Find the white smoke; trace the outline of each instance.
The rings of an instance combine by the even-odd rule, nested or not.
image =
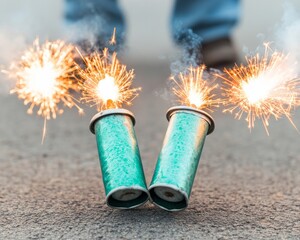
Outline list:
[[[290,58],[294,61],[300,63],[300,15],[295,8],[291,3],[286,3],[284,6],[284,13],[279,26],[276,30],[275,33],[275,40],[276,46],[277,46],[285,52],[289,54]],[[298,65],[298,73],[300,73],[299,63]]]
[[[14,28],[8,25],[9,26],[0,26],[0,47],[1,51],[0,58],[0,94],[8,94],[10,90],[13,86],[15,84],[15,80],[9,78],[5,71],[9,70],[9,68],[12,62],[19,58],[26,47],[27,43],[25,34],[21,34]]]
[[[85,18],[81,20],[71,23],[64,23],[63,30],[64,28],[62,38],[67,41],[69,42],[78,43],[85,41],[85,43],[89,45],[90,46],[95,46],[101,37],[105,34],[103,30],[104,21],[100,16],[96,15],[89,18]]]

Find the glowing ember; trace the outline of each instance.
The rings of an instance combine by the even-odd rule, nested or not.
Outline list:
[[[196,90],[192,89],[189,92],[188,97],[188,101],[189,101],[191,105],[195,105],[198,108],[202,106],[204,102],[203,96],[201,92],[196,92]]]
[[[69,108],[76,106],[82,113],[82,109],[78,107],[73,98],[68,91],[73,90],[77,90],[77,85],[70,79],[73,75],[74,68],[73,57],[73,47],[70,45],[66,45],[63,41],[47,42],[40,46],[38,39],[37,38],[31,48],[25,52],[20,61],[11,65],[10,71],[7,72],[9,76],[17,79],[15,88],[11,90],[11,93],[16,93],[20,99],[23,99],[25,105],[30,104],[28,111],[31,115],[35,106],[39,107],[37,114],[40,115],[46,119],[56,118],[57,113],[61,113],[64,111],[57,105],[61,102]],[[43,139],[45,135],[46,125],[44,125],[44,132]]]
[[[184,105],[194,107],[198,109],[207,109],[211,111],[211,107],[217,107],[219,104],[219,99],[216,99],[216,95],[211,92],[219,86],[217,84],[211,85],[208,79],[205,80],[203,77],[205,66],[203,65],[195,68],[190,67],[186,73],[179,73],[179,75],[171,77],[171,80],[174,81],[175,85],[173,88],[173,91],[178,98],[179,102]]]
[[[269,44],[265,43],[265,52],[262,57],[258,54],[251,57],[246,57],[247,65],[235,66],[231,69],[225,69],[226,76],[218,76],[223,79],[226,86],[223,88],[225,97],[224,103],[227,108],[223,111],[236,112],[236,118],[240,119],[245,112],[247,114],[246,121],[247,119],[249,129],[253,128],[256,118],[261,119],[268,134],[269,117],[274,116],[276,120],[282,116],[286,116],[291,122],[294,125],[291,119],[291,110],[299,104],[300,82],[296,72],[296,63],[290,61],[289,56],[270,49]]]
[[[110,100],[115,101],[117,101],[119,95],[119,91],[118,87],[115,83],[115,79],[107,74],[105,74],[105,78],[99,82],[96,89],[98,97],[102,99],[103,102],[106,102]]]
[[[37,98],[43,99],[44,98],[53,98],[51,97],[55,94],[57,83],[57,78],[60,77],[56,75],[59,73],[57,73],[54,68],[52,63],[47,66],[42,66],[38,64],[32,64],[37,66],[32,66],[29,68],[24,69],[23,77],[29,80],[26,83],[28,92],[29,92]],[[43,76],[43,78],[41,81],[41,76]]]
[[[78,76],[81,80],[81,85],[83,92],[82,100],[87,103],[91,103],[91,106],[96,105],[99,111],[106,109],[113,108],[120,108],[124,103],[130,105],[133,99],[138,96],[138,92],[141,88],[131,88],[133,77],[134,79],[134,70],[127,71],[126,66],[121,64],[117,58],[116,51],[111,55],[109,54],[108,49],[104,49],[102,53],[94,53],[90,56],[82,58],[87,68],[83,69],[78,66]]]

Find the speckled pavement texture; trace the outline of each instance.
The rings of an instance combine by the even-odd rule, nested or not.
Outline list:
[[[26,109],[16,96],[0,96],[1,105],[0,126],[0,239],[300,239],[300,134],[284,119],[271,122],[269,138],[260,124],[250,133],[245,122],[234,120],[231,115],[225,115],[218,111],[213,114],[216,124],[216,131],[207,137],[188,208],[184,211],[176,213],[169,213],[155,207],[149,203],[135,210],[112,210],[105,205],[105,198],[97,154],[95,136],[88,131],[89,121],[96,111],[87,108],[85,116],[79,117],[76,110],[68,110],[54,121],[48,121],[48,131],[44,145],[40,145],[43,120],[26,114]],[[165,112],[171,106],[170,102],[164,100],[156,93],[161,93],[169,74],[169,65],[159,62],[155,65],[132,65],[136,70],[136,85],[143,86],[143,92],[130,110],[134,112],[137,121],[136,129],[148,185],[151,179],[155,164],[167,126]],[[294,117],[296,123],[300,128],[300,113],[298,109]]]

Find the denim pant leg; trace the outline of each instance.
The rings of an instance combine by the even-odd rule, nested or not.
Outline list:
[[[77,23],[83,20],[87,24],[94,26],[97,30],[96,34],[100,37],[104,38],[106,42],[110,37],[113,32],[114,27],[116,27],[117,35],[117,40],[122,40],[124,36],[125,32],[125,20],[121,10],[118,5],[118,0],[65,0],[64,16],[67,24]],[[96,29],[92,29],[93,31]]]
[[[185,30],[190,29],[196,34],[200,36],[204,42],[215,40],[222,37],[229,36],[231,31],[239,19],[240,9],[240,0],[176,0],[175,3],[174,10],[171,23],[172,27],[172,32],[175,40],[179,38],[180,32]]]

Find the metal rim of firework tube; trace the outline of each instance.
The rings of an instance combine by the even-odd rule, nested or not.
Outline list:
[[[113,208],[122,209],[130,209],[138,207],[144,205],[149,199],[149,193],[144,188],[136,186],[137,187],[121,187],[117,188],[112,191],[107,195],[106,200],[107,205]],[[128,200],[124,200],[116,199],[114,195],[120,193],[122,194],[120,195],[125,195],[129,193],[140,194],[135,197],[135,198]]]
[[[94,115],[90,122],[89,128],[92,133],[95,134],[95,130],[94,127],[97,120],[99,120],[99,119],[109,115],[126,115],[130,117],[132,121],[133,125],[135,125],[135,119],[133,113],[125,109],[106,109],[108,110],[104,110]]]
[[[209,126],[208,130],[207,135],[211,134],[214,130],[215,128],[215,124],[213,118],[206,112],[202,110],[197,109],[192,107],[184,106],[175,106],[168,109],[166,116],[168,120],[169,121],[172,116],[176,112],[184,111],[185,112],[190,111],[188,112],[194,113],[198,115],[202,118],[207,122]]]
[[[148,188],[150,195],[150,201],[155,205],[162,209],[173,212],[178,211],[184,210],[188,205],[188,199],[189,199],[186,193],[176,186],[171,184],[154,184]],[[157,194],[158,192],[154,190],[158,190],[158,189],[165,195],[165,199]],[[182,200],[176,201],[171,201],[169,200],[173,197]]]

